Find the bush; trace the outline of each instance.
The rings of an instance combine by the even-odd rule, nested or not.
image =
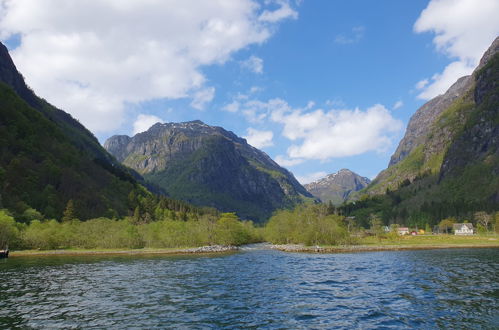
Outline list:
[[[240,245],[251,241],[251,237],[250,233],[246,230],[235,214],[236,213],[223,213],[216,223],[215,230],[215,243],[223,245]]]
[[[4,213],[0,213],[0,244],[7,242],[13,247],[45,250],[71,248],[96,249],[127,248],[133,249],[146,247],[153,248],[168,248],[191,247],[215,244],[232,245],[240,245],[262,240],[261,236],[251,222],[240,222],[234,213],[223,214],[218,220],[210,215],[204,215],[198,218],[193,218],[186,221],[166,219],[161,221],[136,224],[131,217],[120,220],[112,220],[104,217],[83,221],[73,219],[61,223],[54,220],[34,220],[28,225],[23,225],[15,222],[13,218]]]
[[[13,248],[17,248],[21,246],[20,232],[19,228],[21,225],[16,223],[13,217],[12,218],[6,210],[0,210],[0,249],[3,249],[7,247]]]
[[[267,240],[275,244],[287,244],[292,243],[297,244],[301,243],[307,245],[339,245],[352,243],[350,236],[343,223],[343,218],[336,215],[329,215],[324,210],[322,205],[313,205],[303,206],[296,207],[293,211],[279,211],[268,222],[264,230],[264,235]]]

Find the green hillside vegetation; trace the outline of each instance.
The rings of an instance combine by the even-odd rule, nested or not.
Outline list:
[[[498,148],[499,120],[499,85],[499,54],[496,54],[482,69],[474,74],[475,83],[471,90],[446,109],[435,122],[426,142],[413,150],[408,157],[383,172],[369,187],[362,191],[358,201],[348,203],[341,207],[342,214],[355,217],[360,224],[367,225],[369,214],[378,214],[385,224],[394,223],[403,223],[407,225],[436,225],[442,218],[453,217],[460,219],[468,219],[477,211],[493,212],[499,210],[499,152]],[[384,194],[379,193],[382,188]]]
[[[145,189],[138,185],[130,174],[120,169],[114,169],[103,160],[90,157],[87,151],[72,144],[62,130],[54,123],[26,103],[7,85],[0,83],[0,187],[1,205],[11,210],[17,215],[22,215],[26,210],[34,209],[50,218],[60,218],[68,201],[73,198],[79,216],[83,219],[98,215],[112,216],[117,215],[126,215],[131,205],[127,205],[127,196],[132,190],[137,194],[148,194]]]
[[[29,224],[17,222],[6,210],[0,210],[0,244],[7,245],[13,250],[28,249],[49,250],[58,249],[110,249],[171,248],[194,247],[218,244],[223,245],[240,245],[260,241],[260,233],[251,222],[241,222],[232,212],[219,215],[207,214],[200,216],[189,213],[184,221],[179,216],[175,216],[170,212],[166,212],[159,220],[152,222],[139,222],[133,217],[128,217],[121,219],[98,218],[85,221],[74,219],[61,222],[54,220],[32,220]]]
[[[252,195],[239,188],[240,182],[234,182],[233,178],[241,173],[249,181],[244,184],[251,184],[257,182],[263,182],[277,192],[281,190],[276,180],[285,179],[284,175],[278,171],[267,169],[255,161],[250,162],[238,155],[232,142],[221,136],[211,136],[205,138],[202,143],[204,145],[188,155],[171,160],[166,169],[162,171],[144,174],[145,179],[161,187],[169,195],[196,205],[203,205],[216,208],[227,212],[236,210],[242,218],[260,221],[269,217],[278,204],[282,208],[291,207],[297,203],[313,199],[302,196],[295,197],[272,195]],[[281,183],[286,186],[287,182]]]
[[[377,194],[385,192],[386,189],[395,190],[406,179],[411,181],[421,176],[438,175],[445,155],[449,147],[452,140],[456,138],[462,130],[470,114],[474,109],[474,103],[470,92],[456,101],[440,115],[426,139],[427,142],[416,147],[408,156],[398,163],[388,168],[365,189],[359,192],[357,196],[364,194]]]

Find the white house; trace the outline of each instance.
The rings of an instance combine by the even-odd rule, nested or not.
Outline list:
[[[407,227],[399,227],[398,230],[398,234],[401,235],[408,235],[409,233],[409,228]]]
[[[473,229],[473,225],[470,223],[458,223],[453,225],[454,234],[457,235],[473,235],[474,231]]]

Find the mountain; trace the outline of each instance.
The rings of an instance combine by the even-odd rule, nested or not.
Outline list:
[[[371,181],[367,178],[359,175],[347,169],[342,169],[336,173],[330,174],[323,178],[303,186],[314,196],[318,198],[323,202],[327,202],[331,201],[334,205],[339,205],[346,201],[351,194],[352,193],[360,190],[368,186]]]
[[[371,184],[355,197],[380,196],[387,193],[391,200],[394,212],[400,216],[417,213],[419,217],[431,216],[435,218],[453,215],[465,214],[474,210],[499,210],[499,36],[484,54],[478,66],[470,76],[462,77],[443,94],[434,98],[418,109],[409,122],[406,133],[393,156],[387,169],[381,172]]]
[[[142,194],[147,191],[136,182],[137,175],[124,167],[102,148],[96,138],[82,125],[67,113],[58,109],[36,95],[27,87],[22,76],[17,70],[5,46],[0,43],[0,207],[7,208],[20,217],[28,210],[34,209],[51,218],[60,218],[69,200],[73,200],[76,215],[82,219],[106,215],[111,216],[128,214],[130,207],[128,197],[129,193]]]
[[[122,135],[109,138],[104,145],[105,149],[115,156],[118,161],[142,174],[146,179],[158,185],[166,191],[169,196],[187,201],[198,205],[214,207],[222,211],[235,211],[240,217],[260,221],[266,219],[277,209],[291,207],[304,200],[313,198],[298,182],[291,173],[282,168],[263,152],[249,145],[246,140],[220,127],[209,126],[199,120],[180,123],[157,123],[147,131],[131,137]]]

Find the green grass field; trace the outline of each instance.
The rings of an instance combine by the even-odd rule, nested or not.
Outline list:
[[[402,246],[415,245],[419,246],[424,245],[475,245],[499,245],[499,235],[494,234],[486,235],[481,235],[463,236],[440,234],[442,235],[422,235],[410,236],[412,235],[399,236],[391,238],[383,238],[379,239],[372,236],[359,239],[359,244],[364,245],[398,245]]]

